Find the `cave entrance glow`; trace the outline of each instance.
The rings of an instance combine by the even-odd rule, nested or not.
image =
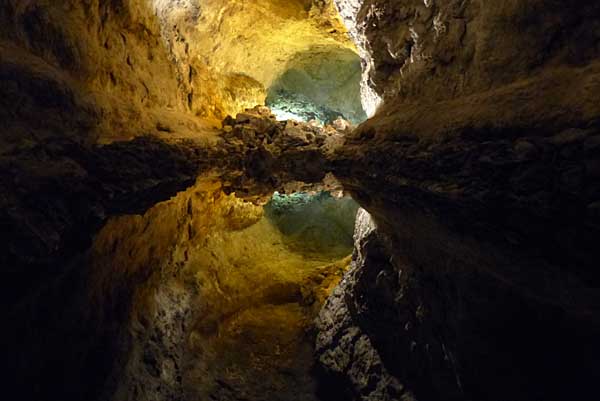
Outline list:
[[[317,46],[297,54],[288,62],[284,71],[268,89],[266,105],[270,107],[279,120],[293,119],[306,122],[315,120],[321,124],[330,124],[339,117],[349,121],[354,124],[358,124],[366,120],[367,116],[362,107],[360,90],[361,72],[361,60],[355,52],[345,48],[324,46]]]

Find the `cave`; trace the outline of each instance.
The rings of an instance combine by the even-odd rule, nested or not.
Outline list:
[[[600,343],[600,5],[597,1],[365,0],[4,0],[0,6],[0,219],[2,395],[6,400],[45,401],[526,401],[598,400]]]
[[[367,118],[361,102],[360,86],[362,74],[361,59],[357,53],[349,49],[334,47],[317,47],[295,55],[287,63],[284,71],[268,88],[265,103],[279,120],[286,120],[293,119],[304,122],[315,121],[320,124],[331,124],[340,117],[357,126]]]

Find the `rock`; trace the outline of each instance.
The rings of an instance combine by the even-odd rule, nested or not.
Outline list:
[[[168,125],[158,122],[156,126],[156,128],[158,131],[172,133],[173,131],[173,129]]]
[[[265,106],[257,106],[255,109],[259,114],[260,115],[264,117],[271,117],[272,115],[270,108],[269,108]]]
[[[241,124],[248,123],[254,119],[255,119],[255,115],[254,114],[244,113],[238,113],[235,119],[237,124]]]
[[[600,157],[600,135],[598,136],[593,136],[588,138],[584,143],[584,148],[586,156],[590,157]]]
[[[332,125],[336,130],[341,131],[345,131],[351,128],[351,124],[349,121],[345,120],[341,117],[338,117],[337,119],[333,121]]]
[[[571,399],[595,400],[600,352],[597,201],[600,197],[597,125],[600,120],[599,5],[597,1],[560,2],[517,0],[494,2],[447,0],[351,0],[283,2],[238,1],[222,2],[171,1],[47,2],[7,0],[0,7],[0,165],[1,266],[5,271],[1,303],[8,329],[2,331],[6,399],[182,399],[182,388],[208,389],[182,383],[185,355],[172,337],[181,337],[188,310],[202,310],[202,319],[192,324],[199,357],[194,379],[214,378],[213,366],[254,353],[253,339],[235,328],[253,328],[254,316],[266,316],[278,331],[293,330],[306,347],[305,328],[287,324],[286,315],[301,323],[319,295],[299,285],[276,285],[265,290],[264,298],[287,304],[262,306],[244,315],[235,308],[255,299],[255,285],[247,285],[245,298],[232,302],[222,263],[202,242],[183,248],[182,242],[210,240],[219,213],[199,213],[193,208],[220,194],[216,187],[181,204],[178,193],[191,186],[201,170],[221,175],[225,191],[259,203],[279,188],[322,188],[321,181],[330,171],[372,215],[361,213],[352,267],[319,316],[317,344],[322,377],[346,398],[377,401],[391,399],[518,401]],[[225,119],[221,132],[206,125],[265,101],[268,87],[296,65],[301,75],[313,70],[319,55],[343,55],[357,72],[356,47],[362,60],[362,102],[371,119],[352,131],[301,123],[279,123],[261,106]],[[187,285],[196,275],[178,276],[190,264],[220,262],[190,289],[199,308],[189,308],[176,295],[153,291],[175,275]],[[223,341],[220,323],[250,342],[246,353],[236,352],[230,360],[202,347]],[[225,373],[203,399],[252,399]],[[224,210],[231,235],[245,227],[248,208]],[[280,342],[262,341],[263,354],[273,357]],[[228,251],[240,244],[234,236],[220,239]],[[356,44],[350,42],[334,8],[335,3]],[[256,279],[238,264],[227,270]],[[143,136],[158,129],[168,141]],[[240,376],[261,387],[261,376]],[[309,366],[310,352],[301,352],[303,368]],[[208,300],[204,287],[221,296]],[[112,224],[96,235],[109,217]],[[217,306],[230,309],[211,315]],[[195,226],[188,219],[201,215]]]
[[[600,222],[600,200],[599,202],[595,202],[588,205],[587,208],[587,213],[588,217],[598,225]]]
[[[361,105],[360,91],[361,65],[359,57],[354,50],[328,46],[320,48],[314,48],[297,54],[287,65],[288,70],[272,83],[268,89],[266,103],[278,113],[294,116],[305,121],[315,119],[324,124],[331,124],[337,117],[341,115],[357,124],[363,121],[366,117]]]
[[[377,229],[370,216],[364,209],[360,209],[357,215],[354,235],[355,247],[351,268],[345,275],[341,283],[333,292],[322,309],[316,321],[317,332],[316,351],[321,374],[324,380],[341,381],[346,387],[342,390],[355,400],[412,400],[413,396],[398,380],[387,371],[378,352],[369,338],[369,333],[364,331],[353,298],[355,287],[359,285],[361,270],[370,268],[365,244],[381,241],[377,234]]]
[[[522,160],[527,159],[531,159],[535,157],[538,153],[537,148],[530,142],[523,140],[517,142],[514,147],[514,150],[517,156],[517,158]]]
[[[556,145],[562,146],[573,143],[578,142],[582,142],[589,135],[589,131],[578,129],[569,129],[558,134],[552,137],[551,141]]]
[[[362,268],[345,278],[344,296],[353,324],[363,331],[379,354],[383,368],[418,399],[452,400],[569,399],[573,387],[593,389],[599,375],[590,373],[600,354],[599,343],[592,338],[600,333],[596,317],[600,308],[594,294],[599,281],[596,267],[600,254],[594,243],[599,234],[592,205],[598,200],[596,134],[600,109],[592,94],[600,90],[596,21],[600,15],[600,6],[590,0],[568,6],[518,0],[501,4],[452,1],[386,1],[339,0],[335,2],[359,49],[364,67],[362,94],[370,119],[348,134],[335,153],[336,176],[376,221],[380,236],[389,239],[389,244],[356,246],[368,255]],[[567,34],[548,51],[546,39],[549,31]],[[362,381],[353,384],[347,372],[340,374],[359,400]],[[530,18],[545,22],[532,26]]]

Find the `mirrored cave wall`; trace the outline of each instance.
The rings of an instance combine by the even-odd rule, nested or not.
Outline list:
[[[131,366],[140,347],[132,333],[138,331],[137,308],[143,309],[141,327],[156,313],[175,313],[183,319],[178,310],[156,310],[151,289],[163,281],[173,242],[189,231],[180,221],[182,205],[174,201],[157,216],[147,210],[192,186],[201,172],[230,161],[213,151],[219,141],[221,118],[265,102],[267,88],[284,72],[290,59],[317,46],[350,51],[354,48],[331,3],[260,1],[214,1],[210,2],[137,0],[52,2],[7,0],[0,5],[0,162],[2,166],[0,222],[3,247],[0,258],[5,279],[2,283],[2,313],[12,327],[1,335],[7,363],[2,370],[14,399],[110,399],[117,394],[137,398],[143,385],[128,387],[127,373],[142,369],[165,387],[160,391],[147,387],[149,399],[170,393],[170,386],[180,386],[171,359],[160,365],[143,353],[141,366]],[[98,233],[110,219],[129,240],[127,249],[118,248],[119,240],[109,241],[104,254],[96,254]],[[325,292],[292,309],[293,315],[308,321]],[[273,298],[300,302],[298,285],[275,287]],[[159,296],[167,302],[184,302],[187,294],[167,284]],[[167,347],[182,331],[158,332],[158,347]],[[344,268],[331,259],[311,264],[315,268],[326,265],[337,274]],[[310,281],[331,285],[316,269]],[[120,226],[110,217],[135,214]],[[161,227],[147,228],[141,215]],[[297,326],[298,333],[304,333],[305,323]]]
[[[82,1],[6,0],[0,6],[0,217],[3,271],[1,312],[10,326],[0,334],[6,362],[2,368],[11,399],[116,400],[230,399],[299,398],[366,400],[596,400],[600,354],[599,254],[600,222],[600,102],[600,6],[596,1],[364,0],[307,1],[145,0]],[[356,204],[329,198],[275,197],[265,209],[255,203],[294,180],[319,181],[329,170],[361,206],[351,242],[349,233]],[[327,131],[309,124],[276,122],[263,108],[230,120],[229,131],[218,128],[223,117],[265,102],[288,113],[325,122],[340,115],[360,124],[355,130]],[[226,176],[222,182],[201,182],[216,171]],[[244,358],[257,348],[264,363]]]
[[[366,63],[362,86],[372,105],[383,100],[373,117],[347,136],[345,146],[340,150],[336,175],[367,212],[357,236],[352,269],[321,313],[317,348],[322,369],[334,385],[346,388],[350,399],[521,400],[574,398],[592,401],[598,374],[593,361],[599,358],[598,250],[595,244],[600,232],[597,210],[600,197],[597,168],[600,108],[597,101],[600,47],[598,25],[600,6],[595,2],[556,3],[544,1],[339,1],[335,1]],[[368,363],[352,356],[365,354]]]
[[[129,347],[124,361],[115,361],[106,394],[114,400],[143,399],[204,399],[237,400],[242,394],[249,399],[315,400],[316,382],[311,372],[314,348],[312,322],[331,290],[339,281],[349,263],[357,204],[348,197],[337,198],[326,192],[313,193],[277,194],[263,207],[224,193],[220,182],[201,178],[193,187],[166,202],[157,205],[142,216],[124,216],[110,220],[97,237],[87,260],[93,267],[91,297],[103,302],[108,294],[117,295],[113,287],[115,279],[130,285],[131,294],[121,293],[124,302],[131,296],[130,315],[118,337]]]

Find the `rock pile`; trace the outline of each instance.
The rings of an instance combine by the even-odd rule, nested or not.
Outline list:
[[[280,188],[291,181],[302,181],[306,183],[321,183],[332,169],[333,153],[344,144],[345,134],[352,130],[349,122],[340,119],[335,126],[327,125],[323,127],[312,123],[299,122],[292,120],[278,122],[268,107],[257,106],[242,113],[237,114],[236,118],[228,117],[223,121],[222,138],[217,151],[221,156],[221,160],[227,160],[226,178],[232,182],[238,192],[241,188],[258,193],[268,193],[264,189],[264,185],[276,188]],[[256,183],[264,184],[256,187]]]
[[[350,123],[340,117],[336,120],[334,125],[321,126],[312,122],[299,122],[294,120],[278,121],[267,106],[257,106],[252,109],[247,109],[242,113],[238,113],[235,119],[229,116],[223,121],[223,132],[222,136],[225,141],[225,149],[241,152],[243,150],[263,148],[274,154],[278,155],[287,150],[298,147],[306,149],[325,148],[325,154],[329,154],[343,143],[344,133],[352,129]]]

